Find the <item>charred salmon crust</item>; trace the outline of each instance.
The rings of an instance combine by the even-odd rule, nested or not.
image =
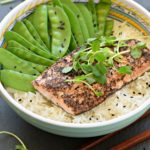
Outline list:
[[[33,86],[43,95],[54,103],[62,108],[67,112],[73,115],[77,115],[89,110],[101,103],[110,95],[114,93],[116,91],[120,89],[125,85],[136,79],[144,73],[150,70],[150,51],[148,48],[144,48],[143,50],[142,48],[142,57],[138,59],[133,59],[131,55],[127,53],[124,57],[124,59],[123,63],[115,64],[119,66],[117,67],[124,65],[128,65],[132,67],[133,72],[129,75],[130,74],[123,75],[112,69],[109,69],[108,73],[107,74],[107,84],[103,85],[96,83],[92,85],[93,89],[103,91],[104,95],[100,97],[97,97],[86,85],[82,83],[66,82],[67,79],[72,79],[79,73],[70,72],[72,73],[64,74],[62,73],[62,69],[65,67],[73,65],[72,64],[72,58],[74,54],[76,51],[73,52],[60,60],[47,70],[34,81],[33,82]],[[127,45],[133,45],[133,46],[138,42],[135,40],[130,40],[126,42],[129,44]],[[119,51],[127,50],[127,48],[123,48]]]

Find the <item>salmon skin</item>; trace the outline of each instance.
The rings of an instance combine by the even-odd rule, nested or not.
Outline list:
[[[77,115],[87,111],[93,108],[104,101],[107,97],[123,87],[125,85],[136,79],[147,71],[149,71],[150,69],[150,51],[148,48],[144,48],[143,50],[142,48],[142,54],[141,58],[137,59],[132,58],[132,57],[129,53],[124,55],[123,59],[124,59],[123,63],[121,64],[115,64],[119,66],[117,67],[128,65],[132,67],[132,74],[127,74],[123,75],[118,73],[117,71],[110,68],[107,74],[107,84],[103,85],[97,83],[93,84],[92,85],[93,89],[101,91],[105,94],[101,97],[97,97],[93,91],[86,85],[82,83],[68,82],[65,80],[72,79],[79,74],[74,72],[73,72],[66,74],[62,74],[62,69],[65,67],[72,66],[72,58],[76,51],[73,52],[60,60],[47,70],[34,81],[33,82],[33,86],[44,96],[49,100],[50,100],[55,104],[59,106],[67,112],[73,115]],[[139,42],[135,40],[130,40],[126,42],[129,46],[133,46]],[[120,48],[120,51],[124,51],[127,50],[127,47],[123,47],[125,48]]]

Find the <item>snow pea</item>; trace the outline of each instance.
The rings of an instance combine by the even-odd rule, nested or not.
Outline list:
[[[54,6],[49,6],[48,9],[49,18],[51,27],[52,39],[52,45],[51,43],[52,47],[51,50],[52,54],[60,57],[64,56],[64,55],[67,51],[70,43],[71,35],[71,30],[70,23],[68,17],[64,11],[63,8],[62,8],[58,6],[52,7]]]
[[[55,5],[59,6],[63,8],[62,2],[59,0],[54,0],[53,3]]]
[[[73,11],[73,12],[76,16],[80,25],[82,33],[83,33],[84,41],[85,41],[89,38],[89,34],[87,26],[84,20],[84,18],[82,14],[76,5],[70,0],[59,0],[63,3],[61,4],[64,4]]]
[[[92,15],[91,14],[87,8],[83,3],[77,3],[77,6],[82,14],[85,22],[87,26],[89,32],[89,36],[92,37],[94,37],[94,27],[92,19]]]
[[[38,33],[30,21],[26,19],[23,20],[23,21],[30,33],[37,42],[47,50],[49,51],[49,50],[44,43],[40,37]]]
[[[26,62],[24,63],[27,63],[35,69],[40,72],[43,72],[47,67],[48,66],[54,64],[54,61],[52,60],[47,59],[38,55],[37,55],[34,53],[30,51],[24,47],[22,45],[22,47],[20,46],[19,48],[19,43],[18,43],[14,41],[9,41],[8,43],[7,50],[9,51],[18,57],[24,60],[21,60]],[[11,47],[10,45],[14,46],[16,47]],[[13,44],[8,44],[11,43]]]
[[[77,45],[82,45],[84,43],[84,39],[80,25],[77,17],[74,13],[69,7],[64,4],[63,3],[63,7],[70,21],[70,22],[72,33],[75,38]]]
[[[71,35],[71,40],[69,48],[70,52],[71,51],[75,50],[77,48],[77,44],[75,39],[73,35]]]
[[[71,39],[68,52],[69,53],[77,47],[77,43],[73,34],[72,32],[71,37]],[[52,3],[56,6],[56,5],[59,6],[64,9],[64,7],[61,1],[60,0],[56,0]],[[69,15],[67,16],[69,17]],[[69,18],[69,19],[70,19],[71,18]],[[71,30],[72,30],[72,29],[71,28]]]
[[[95,5],[94,0],[88,0],[87,7],[88,9],[91,13],[94,27],[95,33],[97,33],[98,29],[98,23],[97,18],[96,9]]]
[[[22,36],[15,32],[11,31],[7,31],[5,34],[5,38],[8,43],[9,40],[13,40],[16,41],[28,49],[37,54],[46,58],[49,58],[56,59],[56,57],[49,53],[50,52],[44,51],[42,50],[37,47],[22,37]]]
[[[27,63],[29,65],[33,68],[37,70],[37,71],[41,73],[49,67],[43,65],[37,64],[24,60],[23,61],[22,59],[23,63]]]
[[[12,48],[10,47],[17,48],[21,49],[25,51],[25,53],[29,53],[29,55],[33,55],[29,58],[31,58],[29,61],[39,64],[39,63],[43,65],[48,65],[48,63],[44,62],[43,59],[47,61],[49,61],[49,65],[54,63],[56,61],[52,60],[48,59],[39,55],[38,55],[35,53],[31,51],[25,47],[23,46],[19,43],[13,40],[11,40],[7,42],[7,49]],[[27,54],[23,54],[23,56],[20,55],[19,57],[22,57],[24,59],[23,57],[27,56],[25,55]],[[56,57],[52,56],[54,57],[52,58],[56,60]],[[15,54],[17,55],[17,51]],[[27,58],[29,59],[28,56]]]
[[[33,37],[25,25],[22,21],[18,21],[13,28],[13,30],[11,30],[19,34],[23,37],[28,41],[30,42],[39,48],[43,50],[47,50],[39,44]]]
[[[110,36],[112,33],[114,24],[114,20],[107,20],[106,22],[105,35],[106,36]]]
[[[33,13],[34,14],[31,14],[28,18],[29,20],[33,25],[39,34],[41,38],[49,50],[50,50],[50,38],[48,32],[48,14],[47,5],[41,5],[37,7]]]
[[[7,49],[8,50],[20,58],[34,63],[43,65],[48,66],[52,65],[53,63],[54,65],[54,61],[52,60],[50,60],[35,54],[36,53],[33,53],[27,49],[25,50],[21,48],[17,47],[12,47],[8,46]]]
[[[14,89],[26,92],[35,92],[35,90],[32,85],[32,81],[36,79],[37,77],[38,76],[34,76],[26,74],[21,73],[11,70],[1,70],[0,73],[0,81],[5,85],[3,86],[14,88]]]
[[[97,9],[98,22],[99,26],[99,34],[98,32],[99,36],[103,36],[105,33],[106,21],[110,10],[111,4],[111,0],[102,0],[102,2],[101,0],[99,4],[98,4],[96,9]]]
[[[39,72],[31,66],[32,65],[27,62],[21,59],[13,54],[7,50],[3,48],[0,48],[0,64],[2,64],[4,68],[17,71],[23,73],[33,75],[39,75]]]
[[[7,48],[12,47],[21,48],[19,49],[28,50],[29,51],[28,49],[19,43],[13,40],[11,40],[7,42]],[[34,53],[32,52],[30,50],[30,54],[31,53]]]

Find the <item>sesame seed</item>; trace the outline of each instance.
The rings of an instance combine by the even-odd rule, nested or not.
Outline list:
[[[94,28],[95,27],[98,25],[94,24]]]
[[[11,10],[14,8],[11,6],[8,8]]]
[[[19,102],[23,101],[21,100],[23,99],[18,99]]]
[[[122,32],[119,32],[119,35],[122,35]]]

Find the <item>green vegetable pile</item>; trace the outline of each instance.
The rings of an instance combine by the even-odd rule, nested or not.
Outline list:
[[[85,44],[89,38],[93,38],[97,36],[110,36],[112,32],[113,24],[113,20],[107,19],[109,12],[111,4],[111,0],[103,0],[98,4],[94,4],[93,0],[89,0],[89,2],[85,3],[74,3],[70,0],[55,0],[46,4],[40,5],[35,9],[31,15],[20,21],[17,21],[15,25],[12,30],[5,33],[5,41],[8,47],[4,48],[0,48],[0,67],[1,65],[0,78],[1,82],[6,86],[11,87],[18,90],[25,91],[29,91],[34,92],[35,90],[31,83],[41,73],[58,60],[75,49]]]

